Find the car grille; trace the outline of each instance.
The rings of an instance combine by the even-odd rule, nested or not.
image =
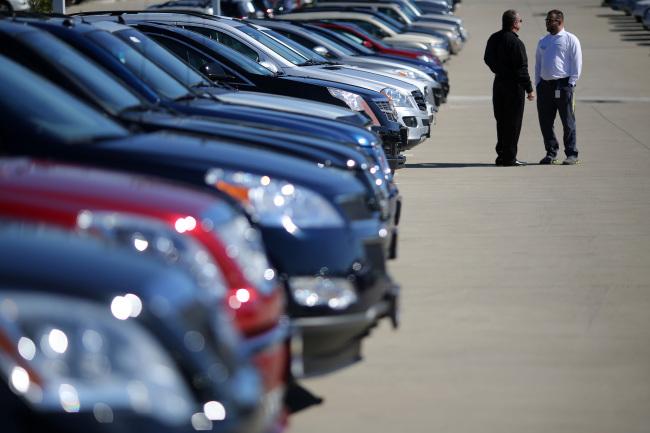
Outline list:
[[[336,199],[346,217],[351,221],[370,219],[372,216],[369,206],[364,196],[358,195],[353,195],[355,196],[340,197]]]
[[[417,105],[420,110],[425,112],[427,111],[427,107],[425,98],[421,91],[417,90],[411,92],[413,97],[414,98]]]
[[[389,101],[375,101],[375,102],[379,108],[390,121],[392,121],[397,122],[398,120],[393,110]]]

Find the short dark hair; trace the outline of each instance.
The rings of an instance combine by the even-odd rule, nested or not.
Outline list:
[[[511,30],[514,24],[518,21],[517,16],[517,11],[512,9],[504,12],[502,18],[502,29],[505,30]]]
[[[562,11],[555,9],[550,11],[549,11],[547,15],[549,15],[554,14],[557,20],[564,21],[564,16],[562,12]]]

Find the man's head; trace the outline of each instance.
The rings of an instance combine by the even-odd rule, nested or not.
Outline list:
[[[562,11],[555,9],[550,11],[549,11],[545,20],[546,24],[547,31],[553,35],[558,34],[563,28],[564,17]]]
[[[518,32],[521,27],[522,20],[521,20],[520,16],[517,11],[513,10],[508,10],[503,13],[502,19],[502,30],[510,30],[516,32]]]

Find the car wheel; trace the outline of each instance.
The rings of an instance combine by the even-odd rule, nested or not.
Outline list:
[[[0,12],[9,12],[13,10],[11,6],[8,2],[1,0],[0,1]]]

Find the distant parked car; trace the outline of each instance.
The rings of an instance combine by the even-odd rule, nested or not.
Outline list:
[[[145,10],[156,10],[185,11],[196,12],[226,16],[244,19],[249,18],[265,18],[265,10],[259,9],[254,1],[248,0],[220,0],[219,5],[221,11],[213,10],[214,1],[210,0],[173,0],[162,3],[149,6]]]

